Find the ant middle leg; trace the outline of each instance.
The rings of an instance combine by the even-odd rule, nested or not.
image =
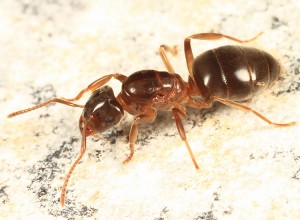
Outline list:
[[[201,33],[192,35],[184,39],[184,48],[187,66],[190,74],[192,77],[192,67],[194,60],[193,51],[192,53],[191,42],[190,44],[191,39],[200,40],[218,40],[222,38],[224,38],[240,43],[246,43],[254,40],[264,33],[262,32],[259,33],[259,34],[252,38],[247,40],[241,40],[237,38],[231,36],[218,33]]]
[[[225,99],[218,97],[213,97],[213,101],[217,101],[220,102],[225,105],[229,106],[229,107],[241,110],[245,112],[250,112],[254,114],[258,117],[263,120],[267,123],[274,126],[283,127],[292,126],[296,125],[296,122],[284,123],[279,123],[273,122],[265,117],[266,116],[261,115],[261,114],[254,110],[249,107],[243,105],[236,102]]]

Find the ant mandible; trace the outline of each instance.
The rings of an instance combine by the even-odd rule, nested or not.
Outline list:
[[[134,145],[137,139],[139,124],[152,122],[156,118],[157,110],[171,111],[181,138],[185,144],[196,169],[199,168],[186,136],[182,121],[186,116],[186,106],[198,109],[211,108],[215,101],[222,103],[230,107],[254,114],[269,124],[282,127],[295,125],[295,122],[283,124],[273,122],[251,108],[244,106],[241,102],[249,100],[253,94],[262,89],[270,86],[278,77],[280,73],[280,64],[274,57],[262,50],[240,46],[228,45],[209,50],[194,58],[191,46],[191,39],[200,40],[216,40],[224,38],[241,43],[245,43],[256,39],[261,33],[249,40],[241,40],[230,36],[217,33],[200,33],[184,38],[184,49],[189,75],[187,83],[175,72],[165,52],[177,54],[176,48],[163,45],[159,47],[159,53],[168,71],[144,70],[138,71],[128,76],[116,73],[103,76],[92,83],[84,89],[74,98],[53,98],[36,106],[9,114],[9,118],[34,110],[55,102],[84,109],[78,122],[82,137],[80,154],[70,169],[64,181],[61,194],[61,205],[64,206],[67,186],[72,173],[86,151],[86,137],[94,134],[103,132],[116,125],[124,115],[124,111],[135,116],[129,132],[129,140],[130,154],[123,163],[129,162],[134,154]],[[121,91],[115,98],[112,88],[104,85],[113,78],[123,83]],[[86,92],[93,92],[85,105],[75,104]]]

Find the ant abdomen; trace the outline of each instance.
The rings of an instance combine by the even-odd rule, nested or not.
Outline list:
[[[206,99],[212,96],[216,96],[234,101],[243,101],[251,98],[254,93],[262,89],[270,86],[278,77],[280,73],[280,66],[277,60],[267,52],[254,48],[228,45],[209,50],[196,57],[193,64],[193,78],[203,98]]]

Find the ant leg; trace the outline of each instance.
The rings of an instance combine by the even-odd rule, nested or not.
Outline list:
[[[129,135],[130,154],[127,158],[127,159],[123,161],[123,164],[125,164],[129,162],[132,158],[134,153],[134,145],[137,139],[138,133],[138,125],[141,123],[148,123],[153,121],[156,117],[156,110],[151,108],[151,109],[147,111],[140,115],[136,116],[131,126],[130,132]]]
[[[60,103],[74,107],[78,107],[82,108],[85,106],[73,103],[74,101],[78,101],[83,95],[85,93],[91,91],[93,91],[98,88],[105,84],[112,78],[114,78],[122,82],[124,82],[127,78],[127,77],[121,74],[109,74],[97,80],[92,83],[86,88],[79,92],[79,94],[74,98],[62,98],[64,97],[58,98],[53,98],[49,100],[30,108],[25,109],[18,111],[12,113],[7,116],[9,118],[32,111],[45,106],[51,103],[57,102]]]
[[[140,122],[141,118],[142,117],[139,116],[135,117],[135,118],[133,123],[132,123],[129,135],[129,140],[130,154],[127,158],[127,159],[123,161],[123,164],[125,164],[129,162],[133,156],[134,152],[134,145],[137,139],[138,131],[138,125]]]
[[[163,62],[169,73],[175,73],[174,69],[171,64],[167,56],[166,55],[166,51],[171,53],[175,56],[177,53],[177,46],[170,47],[170,46],[165,45],[161,45],[159,48],[159,53]]]
[[[202,40],[218,40],[222,38],[226,38],[233,41],[241,43],[244,43],[252,41],[259,37],[259,36],[263,34],[263,32],[260,32],[259,34],[252,38],[247,40],[241,40],[237,38],[235,38],[231,36],[218,33],[201,33],[192,35],[184,39],[184,47],[186,60],[188,69],[191,76],[192,76],[192,67],[194,60],[193,52],[192,51],[191,46],[191,42],[190,44],[191,39]]]
[[[71,106],[72,107],[77,107],[82,108],[85,106],[74,103],[71,102],[66,99],[62,98],[53,98],[47,101],[30,108],[25,109],[14,112],[8,115],[7,117],[10,118],[14,117],[18,115],[26,113],[42,107],[55,102]]]
[[[172,113],[175,120],[178,131],[179,134],[182,140],[184,141],[189,153],[192,160],[196,169],[199,169],[199,167],[194,156],[189,144],[187,140],[184,128],[181,120],[180,115],[183,115],[181,111],[179,109],[175,108],[173,110],[172,108]]]
[[[206,108],[210,108],[212,107],[212,103],[209,99],[209,101],[202,101],[194,98],[190,98],[187,103],[187,107],[188,106],[192,108],[199,109]]]
[[[283,127],[292,126],[296,125],[296,122],[284,123],[277,123],[273,122],[262,115],[254,110],[248,107],[241,104],[237,103],[236,102],[225,99],[218,97],[213,97],[213,100],[216,101],[220,102],[232,108],[238,109],[243,111],[246,112],[250,112],[254,114],[258,117],[263,120],[267,123],[274,126]]]

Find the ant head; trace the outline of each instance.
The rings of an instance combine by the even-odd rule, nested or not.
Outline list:
[[[86,129],[86,136],[88,136],[96,133],[100,133],[105,131],[114,126],[120,121],[124,114],[123,109],[116,99],[113,92],[112,88],[108,86],[104,86],[94,91],[92,95],[86,103],[83,110],[82,114],[80,118],[79,126],[82,133],[85,125]]]

